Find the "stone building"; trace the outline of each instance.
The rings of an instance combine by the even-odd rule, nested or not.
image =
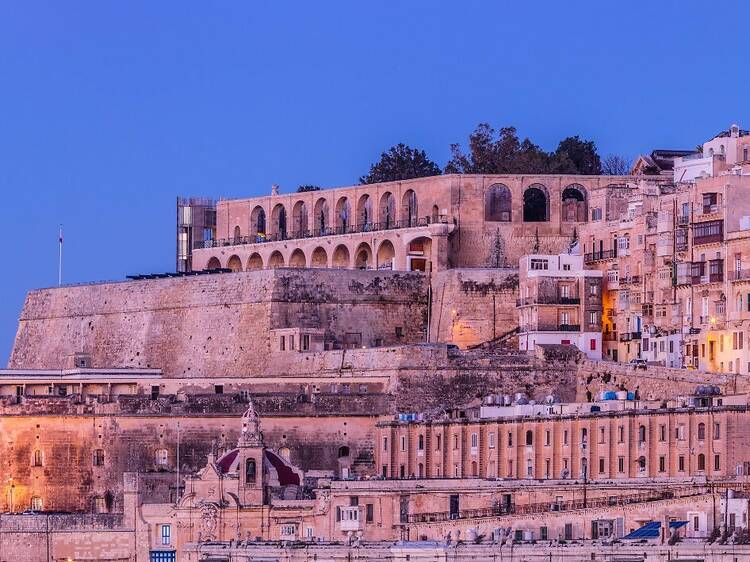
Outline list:
[[[602,275],[600,271],[584,269],[582,255],[562,254],[556,256],[532,254],[520,259],[519,278],[519,350],[532,351],[539,344],[553,344],[574,345],[591,359],[602,359],[601,345]]]

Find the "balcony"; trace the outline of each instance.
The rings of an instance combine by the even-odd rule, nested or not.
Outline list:
[[[581,327],[579,324],[538,324],[536,327],[532,326],[524,326],[519,329],[522,333],[535,332],[579,332]]]
[[[356,531],[360,530],[359,507],[355,506],[350,507],[344,507],[340,508],[340,514],[341,518],[340,523],[340,530],[345,532],[352,531]]]
[[[631,334],[630,332],[620,333],[620,342],[626,342],[631,341]]]
[[[723,220],[713,220],[694,224],[693,229],[693,244],[696,245],[716,243],[722,242],[723,238]]]
[[[741,270],[733,271],[729,272],[729,281],[737,281],[750,280],[750,269]]]
[[[677,216],[677,225],[680,226],[685,226],[689,225],[690,221],[690,216],[688,215]]]
[[[212,239],[195,243],[194,249],[215,248],[219,247],[266,243],[309,238],[362,233],[410,228],[427,226],[432,222],[448,223],[448,217],[442,216],[436,221],[430,221],[425,217],[406,220],[377,223],[368,223],[357,225],[351,225],[312,230],[305,229],[292,232],[282,232],[274,234],[260,234],[222,239]]]
[[[702,210],[702,214],[705,215],[709,215],[717,213],[721,210],[718,204],[709,204],[707,205],[703,205]]]
[[[580,297],[550,296],[541,295],[543,296],[525,297],[527,298],[517,299],[517,307],[532,305],[580,305]]]
[[[618,282],[622,285],[636,285],[641,283],[641,275],[632,275],[631,276],[621,277]]]
[[[618,332],[615,331],[611,332],[604,332],[602,338],[603,341],[609,341],[611,342],[618,341],[617,333]]]
[[[639,330],[639,332],[631,332],[631,340],[640,340],[642,336],[642,334]]]
[[[598,261],[606,260],[616,258],[618,255],[616,250],[603,250],[596,252],[588,253],[584,255],[584,261],[587,263],[592,263]]]

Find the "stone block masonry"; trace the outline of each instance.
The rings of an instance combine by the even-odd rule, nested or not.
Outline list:
[[[338,347],[355,340],[361,346],[387,345],[419,342],[425,339],[427,291],[427,279],[423,274],[385,271],[346,271],[318,269],[278,269],[251,272],[97,284],[36,290],[29,293],[25,302],[9,363],[10,368],[63,369],[69,357],[77,353],[89,354],[92,366],[161,368],[166,377],[175,376],[261,376],[271,369],[269,329],[299,327],[323,329],[327,346]]]

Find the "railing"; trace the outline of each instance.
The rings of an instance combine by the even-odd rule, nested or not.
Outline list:
[[[584,255],[584,261],[587,263],[603,260],[612,259],[617,257],[617,250],[603,250],[596,252],[588,253]]]
[[[517,299],[517,306],[554,304],[557,305],[576,305],[580,304],[580,297],[548,296],[536,296],[534,297],[530,297],[519,299]]]
[[[602,337],[603,341],[617,341],[618,339],[616,330],[612,332],[604,332]]]
[[[619,281],[620,285],[636,284],[640,284],[641,280],[641,276],[639,275],[630,275],[632,276],[621,277]]]
[[[361,233],[427,226],[434,223],[448,224],[448,216],[441,216],[434,221],[429,217],[416,218],[405,220],[342,226],[311,230],[305,229],[292,232],[282,232],[274,234],[258,234],[250,236],[233,237],[224,239],[214,239],[198,242],[194,245],[194,249],[198,249],[263,243],[319,237]]]
[[[640,332],[631,332],[631,339],[634,340],[640,340],[642,335],[643,334],[639,331]]]
[[[746,280],[750,279],[750,270],[747,269],[743,270],[729,271],[729,280],[734,281]]]
[[[627,333],[621,333],[620,336],[620,341],[623,342],[627,342],[631,340],[631,333],[629,332],[625,332]]]
[[[534,332],[553,332],[557,331],[566,332],[580,332],[580,324],[541,324],[536,326],[524,326],[519,328],[519,331],[523,333]]]
[[[680,226],[685,226],[689,225],[690,221],[690,216],[688,215],[677,216],[677,225]]]
[[[717,213],[719,212],[719,205],[717,204],[713,204],[709,205],[703,205],[702,209],[702,213],[703,215],[707,215]]]
[[[636,503],[674,499],[675,493],[670,490],[664,490],[617,496],[591,498],[586,500],[582,499],[536,503],[521,505],[508,504],[485,508],[465,510],[454,512],[438,512],[414,514],[409,514],[406,518],[407,523],[427,523],[454,520],[484,518],[511,515],[524,515],[554,511],[568,511],[606,507],[622,506]],[[690,495],[701,495],[696,492]]]

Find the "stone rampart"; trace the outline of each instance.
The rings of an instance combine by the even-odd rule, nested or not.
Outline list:
[[[9,363],[10,368],[62,369],[75,353],[88,353],[94,366],[161,368],[165,376],[259,376],[273,369],[269,329],[296,327],[322,329],[328,346],[337,346],[353,336],[365,346],[422,342],[425,337],[427,290],[427,278],[418,273],[313,269],[278,269],[250,272],[97,284],[35,290],[29,293],[25,302]]]

